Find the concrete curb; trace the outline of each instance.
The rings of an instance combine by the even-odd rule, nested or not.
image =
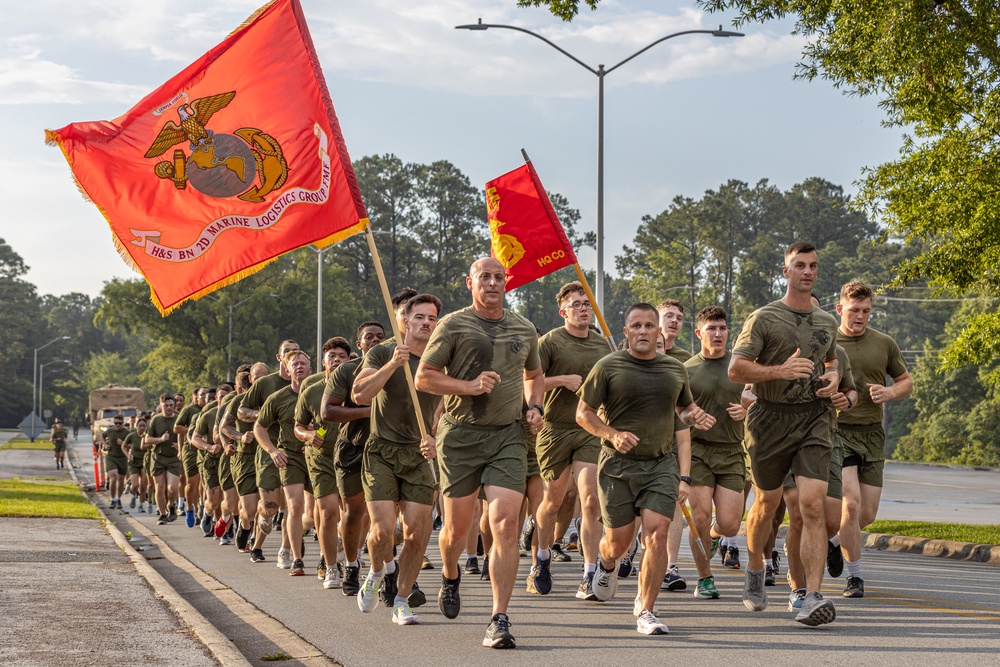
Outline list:
[[[146,560],[142,555],[133,548],[127,539],[108,517],[96,501],[96,492],[87,491],[88,497],[101,516],[107,531],[122,550],[128,556],[138,572],[152,588],[158,597],[167,603],[182,622],[190,627],[194,634],[205,646],[219,663],[228,666],[252,667],[252,663],[234,646],[232,642],[181,596],[176,591]],[[80,485],[72,461],[69,470],[72,478],[79,488]]]

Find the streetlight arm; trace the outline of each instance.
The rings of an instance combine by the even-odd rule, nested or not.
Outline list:
[[[690,34],[710,34],[714,36],[723,37],[738,36],[743,37],[743,33],[724,31],[720,29],[718,30],[690,30],[674,33],[663,37],[653,42],[616,64],[606,70],[604,74],[608,74],[653,47],[664,41],[680,36]]]
[[[546,43],[586,69],[594,75],[598,75],[598,71],[543,36],[535,32],[516,26],[497,24],[486,24],[482,23],[480,18],[480,23],[455,26],[455,29],[478,30],[485,30],[491,28],[510,29],[530,35]]]

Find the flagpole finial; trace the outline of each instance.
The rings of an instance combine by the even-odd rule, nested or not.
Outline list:
[[[530,162],[530,159],[527,154],[525,150],[522,147],[521,152],[523,157],[525,161],[526,162]]]

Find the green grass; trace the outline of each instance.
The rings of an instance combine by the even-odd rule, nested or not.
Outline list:
[[[64,483],[15,478],[0,480],[0,517],[30,517],[99,519],[98,511],[73,483]]]
[[[33,442],[26,438],[22,437],[12,439],[0,446],[0,449],[35,450],[44,450],[53,451],[53,445],[50,440],[37,439]]]
[[[267,654],[261,657],[261,661],[283,661],[292,659],[293,657],[283,652],[279,651],[279,652]]]
[[[924,538],[948,540],[981,544],[1000,545],[1000,525],[987,525],[955,524],[909,521],[878,520],[866,528],[867,532],[910,536]]]

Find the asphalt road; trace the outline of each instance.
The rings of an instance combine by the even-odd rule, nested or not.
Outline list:
[[[398,627],[390,622],[390,609],[380,607],[368,616],[338,590],[324,590],[315,576],[292,578],[274,566],[278,540],[271,537],[264,547],[267,563],[252,565],[247,556],[187,528],[182,521],[156,527],[154,516],[112,516],[125,531],[131,518],[222,584],[215,588],[229,588],[339,662],[350,667],[394,664],[442,667],[477,664],[532,665],[548,662],[641,665],[664,659],[683,665],[747,664],[749,659],[771,665],[829,664],[908,665],[921,661],[942,664],[970,661],[1000,665],[1000,566],[867,550],[864,557],[867,597],[853,601],[839,597],[844,580],[827,581],[823,592],[837,604],[838,619],[827,627],[809,628],[793,622],[786,608],[787,586],[769,588],[771,605],[765,612],[749,613],[740,602],[743,572],[714,568],[722,600],[699,601],[688,591],[660,594],[659,617],[671,627],[669,637],[647,637],[637,634],[631,609],[637,585],[634,576],[622,581],[616,598],[608,603],[584,603],[573,599],[581,563],[554,564],[554,593],[541,598],[523,591],[528,559],[523,559],[509,615],[518,644],[516,651],[492,652],[480,646],[489,615],[489,585],[469,576],[462,583],[462,615],[447,621],[435,607],[441,569],[421,572],[419,582],[428,595],[429,604],[416,610],[422,621],[420,626]],[[897,507],[908,513],[894,518],[911,518],[956,505],[953,520],[969,521],[992,510],[996,522],[998,474],[950,469],[891,466],[885,516],[892,518]],[[254,664],[272,664],[261,660],[270,644],[262,631],[223,608],[209,592],[197,590],[191,576],[177,571],[150,546],[149,560],[234,641]],[[92,473],[87,442],[80,438],[81,477]],[[319,555],[316,542],[306,542],[306,568],[314,568]],[[694,574],[687,548],[681,554],[682,573]],[[435,535],[428,553],[439,564]]]

